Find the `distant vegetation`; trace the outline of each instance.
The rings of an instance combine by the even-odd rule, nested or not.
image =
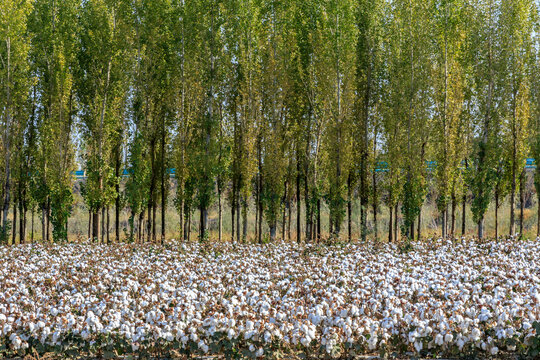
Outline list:
[[[62,0],[9,0],[0,2],[0,240],[5,243],[24,242],[35,238],[59,241],[68,239],[70,222],[79,228],[85,219],[84,237],[100,240],[162,241],[169,236],[261,241],[279,238],[310,241],[325,238],[413,239],[433,235],[435,226],[442,237],[466,234],[474,223],[478,237],[522,234],[540,226],[526,223],[540,193],[540,168],[524,170],[527,156],[540,163],[540,4],[535,0],[358,0],[241,0]],[[76,183],[72,171],[83,168],[87,178]],[[437,166],[426,168],[426,161],[435,161]],[[166,171],[175,167],[174,180]],[[383,163],[388,171],[374,171]],[[40,228],[33,230],[35,214]],[[124,168],[131,176],[122,179]]]

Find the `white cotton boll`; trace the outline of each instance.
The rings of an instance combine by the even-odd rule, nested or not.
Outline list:
[[[7,323],[5,325],[4,323],[3,332],[4,336],[8,334],[10,331],[11,333],[12,328],[11,324]]]
[[[7,319],[5,315],[4,314],[0,314],[0,322],[5,322]]]
[[[525,331],[530,329],[532,326],[529,322],[525,321],[526,322],[523,322],[522,326]]]
[[[303,346],[308,347],[310,343],[310,339],[306,337],[302,337],[300,341],[300,342]]]
[[[462,350],[465,344],[465,342],[463,338],[459,338],[456,343],[460,351]]]
[[[252,344],[250,344],[249,349],[250,352],[255,352],[256,350],[255,346]]]
[[[448,343],[452,342],[453,340],[453,335],[449,333],[447,333],[444,338],[445,342]]]
[[[264,351],[263,348],[258,348],[258,349],[255,354],[256,357],[262,357],[264,355]]]
[[[198,344],[199,349],[200,349],[205,353],[207,353],[209,351],[209,347],[202,339]]]
[[[418,353],[419,352],[423,349],[423,343],[420,341],[416,341],[414,344],[415,349]]]
[[[497,355],[499,351],[498,347],[495,346],[490,349],[490,354],[493,355]]]
[[[272,336],[270,332],[269,331],[265,331],[264,335],[264,339],[265,343],[270,343],[272,339]]]
[[[437,334],[435,338],[435,343],[440,346],[442,346],[444,343],[444,339],[442,335],[441,334]]]
[[[471,333],[471,339],[472,341],[476,341],[480,340],[481,335],[481,331],[478,328],[474,327]]]

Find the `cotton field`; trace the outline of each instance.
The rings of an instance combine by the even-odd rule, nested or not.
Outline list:
[[[473,354],[488,357],[515,354],[537,356],[540,342],[540,241],[479,242],[464,240],[454,243],[436,240],[425,243],[414,243],[412,250],[403,253],[396,245],[375,245],[314,246],[283,243],[268,245],[198,244],[152,245],[24,245],[0,248],[0,357],[53,352],[70,355],[85,354],[113,357],[124,354],[167,354],[171,356],[219,354],[229,357],[272,357],[301,355],[327,357],[342,357],[363,354],[391,353],[426,356]]]

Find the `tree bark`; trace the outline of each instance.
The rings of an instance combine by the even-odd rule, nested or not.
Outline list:
[[[467,199],[466,194],[464,194],[462,200],[462,215],[461,234],[463,236],[465,236],[466,228],[466,201]]]
[[[351,174],[349,173],[347,180],[347,194],[348,198],[347,202],[348,228],[348,241],[351,242],[352,240],[352,188],[352,183]]]
[[[15,196],[14,200],[13,209],[13,217],[12,236],[12,245],[15,245],[17,232],[17,200],[18,200]]]
[[[106,211],[106,240],[107,244],[110,244],[110,210],[109,206],[107,206]]]
[[[519,190],[520,198],[520,237],[521,239],[524,235],[524,200],[525,202],[524,195],[524,184],[525,170],[522,170],[520,174],[520,186]]]
[[[233,180],[232,190],[231,209],[231,227],[232,225],[231,232],[231,242],[235,242],[235,225],[236,197],[236,183],[234,179]],[[258,205],[257,207],[257,215],[258,213]],[[257,196],[258,198],[258,193]]]
[[[397,243],[398,239],[398,203],[395,204],[394,215],[394,234],[395,240]]]
[[[317,199],[317,241],[319,242],[321,239],[321,200],[319,199]]]
[[[242,241],[245,243],[247,239],[248,221],[247,215],[248,215],[248,205],[246,197],[243,197],[242,202],[242,212],[243,224]]]
[[[497,189],[495,192],[495,239],[498,239],[498,217],[499,199],[499,192]]]
[[[421,234],[422,236],[421,229],[422,221],[421,223],[422,215],[422,207],[420,207],[420,210],[418,218],[417,227],[417,240],[420,241],[421,239]]]
[[[388,242],[391,243],[393,242],[393,207],[391,204],[389,207],[389,223],[388,238]]]
[[[296,202],[297,208],[296,215],[296,238],[298,243],[302,242],[301,241],[301,204],[300,183],[300,163],[298,159],[297,160],[297,165],[296,186]]]
[[[120,179],[120,149],[117,149],[116,153],[115,172],[115,176],[117,180],[115,187],[116,194],[115,201],[115,230],[116,242],[119,243],[120,241],[120,183],[119,185]]]

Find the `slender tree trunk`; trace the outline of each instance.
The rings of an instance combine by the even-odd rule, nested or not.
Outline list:
[[[47,218],[46,209],[46,204],[42,204],[41,208],[42,212],[41,226],[42,228],[42,242],[44,242],[47,240],[46,229],[46,216]]]
[[[298,243],[302,242],[301,241],[301,204],[300,183],[300,163],[298,159],[297,160],[297,165],[296,186],[296,202],[297,208],[296,215],[296,238]]]
[[[388,242],[391,243],[393,242],[393,207],[391,204],[389,207],[389,223],[388,238]]]
[[[319,242],[321,239],[321,200],[319,199],[317,199],[317,241]]]
[[[188,241],[191,241],[191,227],[192,213],[193,212],[189,211],[187,219],[187,237]]]
[[[46,228],[47,242],[50,242],[51,238],[50,233],[50,217],[51,211],[50,198],[48,198],[47,201],[47,219]]]
[[[287,236],[289,241],[292,241],[291,229],[292,215],[292,204],[291,195],[288,200],[288,204],[287,208],[288,212],[287,221]],[[290,192],[292,192],[292,186],[290,189]]]
[[[288,183],[286,179],[285,183],[283,201],[284,204],[282,216],[282,240],[286,240],[286,236],[285,238],[286,232],[286,215],[288,204]]]
[[[218,187],[218,241],[221,242],[222,242],[222,195],[221,187],[222,186]]]
[[[454,190],[452,193],[451,199],[452,203],[451,208],[451,229],[450,234],[452,238],[455,238],[455,230],[456,216],[455,218],[456,212],[456,198]]]
[[[18,200],[15,196],[14,200],[13,209],[13,217],[12,236],[12,245],[15,245],[16,241],[17,229],[17,202]]]
[[[520,179],[519,177],[520,185],[519,191],[520,199],[520,237],[524,237],[524,200],[525,202],[524,195],[524,180],[525,170],[522,170],[520,174]]]
[[[109,206],[107,206],[106,211],[106,238],[107,244],[110,244],[110,210]]]
[[[417,240],[420,241],[421,239],[421,235],[422,235],[421,231],[422,219],[422,207],[421,205],[418,218],[417,227]]]
[[[120,241],[120,181],[119,183],[120,175],[120,149],[117,149],[115,155],[116,159],[115,166],[115,176],[117,180],[115,187],[116,194],[115,201],[115,230],[116,242],[119,243]]]
[[[464,236],[465,236],[466,228],[466,203],[467,197],[466,199],[466,194],[464,194],[462,200],[462,214],[461,235]]]
[[[248,221],[247,214],[248,216],[248,206],[246,197],[243,197],[242,202],[242,214],[243,222],[242,237],[242,241],[245,243],[247,239]]]
[[[236,198],[236,189],[235,180],[233,180],[232,192],[231,207],[231,227],[232,225],[231,234],[231,242],[235,242],[235,224]],[[258,212],[258,205],[257,207],[257,214]]]
[[[537,192],[537,237],[540,237],[540,192]]]
[[[34,212],[34,208],[32,205],[31,216],[31,243],[34,243],[34,216],[35,210]]]
[[[308,168],[306,164],[305,168],[304,181],[304,196],[306,211],[306,232],[305,237],[306,235],[305,241],[308,242],[311,240],[311,234],[312,226],[311,228],[312,211],[309,199],[310,199],[309,193],[308,174]],[[307,165],[307,161],[306,159],[306,163]]]
[[[445,239],[446,239],[447,236],[446,231],[446,215],[447,217],[446,210],[446,205],[445,207],[442,211],[441,218],[442,216],[441,228],[442,238]]]
[[[88,219],[88,239],[92,239],[92,212],[90,209],[88,213],[89,214]]]
[[[241,226],[240,228],[241,220],[241,212],[240,195],[241,194],[237,193],[236,206],[236,213],[237,233],[237,242],[240,243],[241,239]]]
[[[20,244],[24,244],[26,239],[25,240],[26,220],[26,206],[24,205],[24,201],[21,196],[19,199],[19,242]]]
[[[99,231],[99,209],[94,209],[93,213],[92,214],[92,236],[93,240],[99,243],[100,242]]]
[[[516,181],[516,173],[515,164],[513,164],[512,167],[512,181],[511,185],[510,202],[510,224],[509,235],[511,236],[515,235],[515,209],[514,211],[515,203]],[[515,159],[513,159],[513,162],[515,162]]]
[[[347,193],[348,198],[347,203],[347,211],[348,231],[348,241],[351,242],[352,240],[352,188],[352,183],[351,174],[349,173],[347,180]]]
[[[11,153],[10,145],[11,137],[10,133],[11,129],[11,38],[8,36],[6,40],[7,68],[6,75],[7,73],[6,90],[6,104],[5,109],[6,118],[4,132],[4,145],[3,145],[5,156],[5,165],[4,172],[5,176],[4,191],[4,200],[2,216],[2,230],[6,236],[6,243],[7,241],[7,218],[10,204],[11,186],[10,179],[11,181],[10,162]]]
[[[185,212],[184,224],[183,229],[183,240],[185,241],[189,241],[189,235],[190,217],[190,213],[191,213],[190,209],[186,207]]]
[[[157,206],[155,198],[154,201],[152,208],[153,215],[152,216],[152,242],[154,242],[154,244],[157,240],[156,233],[157,228],[156,224],[157,214]]]
[[[398,203],[395,204],[394,215],[394,235],[396,243],[399,239],[398,234]]]
[[[478,237],[479,239],[483,239],[484,231],[483,226],[484,228],[484,218],[482,217],[478,222]]]
[[[499,236],[498,231],[498,217],[499,199],[499,192],[497,189],[495,192],[495,239],[498,239]]]
[[[101,235],[102,243],[108,243],[108,239],[106,237],[106,230],[105,226],[106,214],[106,207],[102,207],[101,226]],[[108,234],[108,231],[107,232]]]

